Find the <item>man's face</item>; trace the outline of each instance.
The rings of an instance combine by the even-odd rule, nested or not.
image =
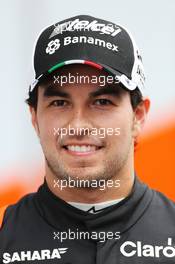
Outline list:
[[[133,155],[134,138],[137,133],[134,123],[135,117],[131,104],[129,93],[120,87],[119,84],[101,86],[99,81],[96,83],[66,83],[62,86],[56,80],[56,78],[52,78],[49,82],[40,86],[38,90],[38,97],[37,112],[32,108],[32,120],[39,137],[46,160],[46,170],[53,174],[60,179],[85,179],[92,180],[106,179],[106,180],[114,178],[117,174],[127,166],[129,161]],[[74,76],[90,76],[88,77],[106,75],[108,74],[91,66],[81,65],[72,65],[60,69],[54,74],[58,78],[58,74],[66,76],[71,73]],[[61,129],[64,134],[61,134]]]

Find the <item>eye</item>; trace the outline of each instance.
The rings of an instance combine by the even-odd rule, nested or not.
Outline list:
[[[102,99],[96,99],[95,102],[97,105],[109,105],[113,103],[108,99],[100,98]]]
[[[50,105],[53,106],[57,107],[64,106],[67,104],[67,101],[63,100],[55,100],[51,102]]]

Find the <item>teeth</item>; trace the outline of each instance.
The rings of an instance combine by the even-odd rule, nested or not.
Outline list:
[[[80,146],[76,145],[68,145],[67,148],[68,150],[78,152],[87,152],[94,151],[98,148],[96,146],[92,146],[88,145],[89,146],[84,145]]]

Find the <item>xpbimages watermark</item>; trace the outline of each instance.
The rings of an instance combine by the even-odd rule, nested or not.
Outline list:
[[[68,179],[59,179],[55,180],[54,178],[53,184],[54,188],[58,188],[61,190],[68,187],[69,188],[97,188],[102,191],[106,189],[107,188],[119,188],[120,186],[120,181],[119,179],[115,180],[109,179],[97,179],[99,180],[94,179],[88,180],[90,179],[81,179],[77,177],[74,179],[68,177]]]
[[[93,240],[98,241],[102,243],[106,241],[107,240],[113,239],[118,240],[120,239],[120,233],[119,231],[115,232],[110,231],[106,232],[104,231],[98,232],[94,231],[88,232],[90,231],[80,231],[77,227],[76,231],[71,231],[73,230],[69,229],[66,231],[53,232],[53,239],[56,240],[56,239],[62,242],[63,242],[66,240]]]
[[[95,127],[90,129],[91,128],[74,128],[69,125],[67,129],[66,127],[56,128],[54,126],[53,132],[54,136],[59,136],[62,138],[68,135],[71,136],[79,135],[82,136],[97,136],[100,138],[105,138],[106,136],[110,136],[114,135],[119,136],[120,134],[120,128],[102,128],[104,127],[96,128]]]
[[[49,38],[49,39],[64,32],[69,31],[67,32],[78,31],[92,31],[99,32],[99,34],[105,34],[114,37],[120,33],[122,31],[120,27],[117,25],[109,23],[100,23],[96,20],[91,21],[85,20],[76,19],[74,20],[70,20],[59,24],[55,24],[54,27],[54,29],[51,34]]]
[[[67,75],[55,75],[53,76],[53,80],[54,84],[58,84],[62,87],[63,85],[68,83],[71,84],[97,84],[100,86],[104,86],[108,84],[118,84],[120,83],[120,79],[119,76],[105,75],[98,75],[100,76],[94,75],[90,75],[92,76],[86,75],[80,75],[79,73],[73,74],[69,72]]]

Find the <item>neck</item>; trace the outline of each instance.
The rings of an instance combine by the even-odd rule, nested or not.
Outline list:
[[[67,202],[91,203],[98,203],[127,197],[130,193],[132,189],[134,182],[134,167],[133,162],[130,161],[130,166],[127,166],[128,164],[114,177],[113,177],[112,181],[110,179],[110,183],[107,188],[82,188],[74,187],[75,188],[68,187],[64,188],[61,190],[56,183],[58,182],[58,178],[49,171],[46,170],[46,181],[50,190],[57,196],[63,200]],[[109,180],[105,182],[105,186],[107,186],[107,182],[108,182],[109,184]],[[112,188],[111,183],[112,182],[113,186]],[[104,183],[103,186],[104,187]]]

